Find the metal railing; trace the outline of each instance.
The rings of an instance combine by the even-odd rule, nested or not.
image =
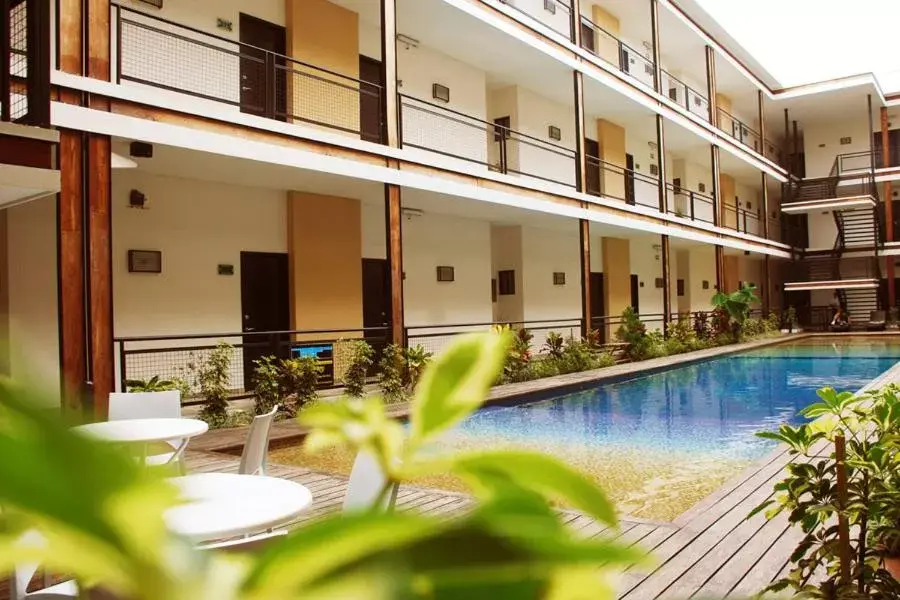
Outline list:
[[[877,164],[880,160],[873,161],[873,156],[871,152],[866,151],[861,152],[847,153],[840,154],[836,158],[833,170],[836,170],[836,175],[840,177],[856,174],[867,173],[874,167],[878,166]]]
[[[690,112],[708,121],[711,121],[710,104],[708,98],[703,94],[695,90],[662,68],[662,90],[659,91],[667,96],[672,101],[677,103]]]
[[[713,197],[707,194],[695,191],[667,182],[666,184],[668,203],[668,212],[677,216],[711,224],[715,223],[715,205]]]
[[[420,149],[484,166],[487,170],[575,187],[576,150],[525,134],[503,125],[486,121],[470,115],[416,98],[401,94],[399,98],[400,112],[400,135],[402,147]]]
[[[539,353],[544,345],[547,337],[551,333],[557,333],[567,338],[581,339],[583,321],[580,318],[520,321],[501,321],[455,324],[410,326],[406,328],[406,336],[408,347],[421,346],[427,351],[437,355],[459,335],[468,333],[489,331],[498,326],[508,326],[515,330],[525,329],[533,335],[531,346],[532,352]]]
[[[234,107],[245,113],[283,121],[306,123],[360,136],[370,141],[381,141],[383,90],[380,85],[326,69],[244,43],[212,34],[122,6],[111,5],[115,44],[116,79],[184,94]]]
[[[596,56],[613,65],[621,71],[633,77],[650,87],[654,88],[655,63],[640,52],[627,44],[586,17],[581,15],[582,33],[581,46]],[[594,35],[585,35],[592,32]]]
[[[858,152],[836,155],[828,176],[815,178],[791,179],[785,187],[782,205],[809,201],[870,196],[877,200],[879,196],[879,187],[876,182],[871,152]]]
[[[592,195],[612,198],[622,200],[631,205],[640,205],[659,210],[658,194],[659,186],[659,179],[622,166],[607,162],[590,155],[586,155],[586,187],[585,192]]]
[[[50,30],[49,3],[41,0],[0,0],[0,8],[4,21],[0,34],[0,120],[46,127],[50,125],[50,78],[49,39]]]
[[[572,9],[571,2],[566,2],[562,0],[498,0],[503,4],[513,9],[527,18],[527,21],[536,22],[548,27],[572,40],[571,22],[571,15]]]
[[[717,125],[719,129],[727,133],[743,145],[754,150],[758,153],[762,154],[763,150],[763,145],[760,133],[728,112],[721,108],[717,108]]]
[[[118,387],[124,391],[129,380],[147,380],[153,377],[184,382],[193,394],[182,400],[185,405],[202,403],[197,382],[197,370],[222,341],[232,346],[226,385],[231,399],[251,397],[254,387],[255,361],[267,355],[279,358],[310,356],[318,358],[323,368],[319,386],[326,389],[343,385],[341,378],[349,361],[349,342],[364,339],[376,350],[376,355],[389,341],[389,330],[385,327],[316,330],[296,330],[261,332],[239,332],[159,336],[117,337],[114,341],[117,351]]]
[[[880,279],[880,271],[877,258],[873,257],[856,257],[836,256],[829,250],[821,254],[806,253],[801,260],[792,262],[788,271],[787,281],[794,282],[811,282],[834,281],[853,279]]]
[[[723,204],[721,209],[722,215],[721,226],[742,233],[759,236],[763,235],[761,218],[758,212],[745,208]]]

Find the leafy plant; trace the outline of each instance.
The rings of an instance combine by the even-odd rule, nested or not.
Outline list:
[[[785,314],[785,318],[784,320],[790,333],[795,329],[798,325],[798,319],[796,310],[793,306],[789,306]]]
[[[544,348],[550,358],[558,360],[562,359],[565,341],[563,337],[560,333],[550,331],[545,338]]]
[[[254,413],[258,415],[268,413],[275,406],[282,402],[283,396],[281,386],[281,371],[279,361],[273,356],[264,356],[254,362],[255,366],[254,373],[254,392],[255,396]]]
[[[426,351],[420,344],[413,347],[405,348],[403,353],[405,364],[405,381],[408,391],[412,392],[418,384],[424,370],[431,360],[432,354]]]
[[[709,322],[709,315],[705,312],[699,310],[694,317],[693,328],[696,338],[701,341],[709,341],[713,336],[713,331]]]
[[[781,319],[779,315],[774,311],[770,311],[765,320],[765,327],[767,332],[779,332],[781,328]]]
[[[290,415],[295,414],[305,406],[315,401],[318,397],[318,387],[319,379],[323,371],[323,367],[317,358],[309,356],[281,360],[280,365],[280,387],[285,398],[293,401],[285,403],[286,412]]]
[[[717,344],[721,344],[735,341],[733,338],[733,330],[730,316],[724,307],[717,307],[712,311],[711,324],[711,339]]]
[[[302,422],[313,428],[305,443],[311,451],[342,445],[372,454],[388,478],[383,492],[419,473],[450,473],[468,484],[476,501],[474,509],[451,519],[370,510],[321,519],[273,542],[265,553],[241,555],[193,549],[189,543],[167,533],[163,512],[179,501],[174,488],[119,450],[83,437],[28,403],[26,394],[0,384],[0,402],[5,418],[0,424],[0,506],[0,567],[5,573],[17,561],[38,561],[51,571],[71,574],[85,591],[101,585],[111,595],[137,600],[186,600],[196,598],[226,598],[231,600],[357,598],[384,600],[399,598],[613,598],[604,574],[642,561],[642,553],[617,538],[615,509],[589,478],[551,457],[521,451],[492,451],[433,457],[434,439],[455,426],[480,406],[506,355],[509,338],[489,335],[462,336],[423,375],[412,404],[408,432],[386,416],[384,404],[374,397],[317,404],[301,414]],[[610,527],[610,534],[584,540],[564,526],[553,506],[562,501]],[[19,533],[36,528],[46,537],[46,544],[24,548],[14,545]]]
[[[183,383],[175,379],[162,379],[158,376],[154,376],[146,380],[137,379],[125,380],[126,388],[128,392],[158,392],[176,390],[181,391]]]
[[[741,326],[741,336],[747,338],[753,338],[762,335],[766,332],[765,322],[763,320],[750,317],[743,322]]]
[[[790,454],[799,457],[787,465],[788,476],[775,486],[775,497],[757,507],[751,516],[765,510],[769,520],[784,512],[790,524],[802,531],[803,537],[791,557],[793,567],[788,576],[772,584],[768,590],[776,591],[790,588],[804,598],[858,598],[895,599],[900,597],[900,584],[884,569],[882,561],[898,556],[900,549],[900,475],[897,468],[900,457],[900,401],[895,387],[890,386],[876,392],[858,395],[825,387],[817,392],[821,401],[802,410],[802,415],[816,421],[798,426],[782,425],[777,432],[762,432],[758,436],[788,444]]]
[[[513,331],[509,325],[494,326],[494,333],[511,336],[512,342],[507,351],[500,380],[502,382],[515,382],[526,381],[535,377],[530,369],[531,363],[531,342],[533,338],[533,334],[525,328]]]
[[[559,361],[561,373],[572,373],[585,371],[598,368],[598,363],[597,358],[587,342],[581,339],[570,338],[566,340],[560,356],[557,360]]]
[[[384,348],[379,366],[380,375],[379,383],[384,399],[390,403],[402,402],[407,400],[407,389],[405,383],[405,367],[402,347],[395,344],[389,344]]]
[[[199,416],[213,428],[222,427],[227,423],[228,394],[229,390],[228,386],[230,379],[229,372],[234,348],[226,342],[222,341],[204,357],[189,363],[188,368],[192,373],[199,388],[200,393],[204,400],[204,405]]]
[[[350,350],[349,362],[343,377],[346,394],[352,397],[362,397],[364,394],[364,387],[367,381],[368,374],[373,364],[374,358],[374,349],[365,340],[357,340],[352,343]]]
[[[629,306],[622,312],[622,323],[619,327],[616,333],[616,338],[621,342],[627,344],[625,351],[626,356],[631,360],[636,361],[645,359],[648,352],[649,343],[647,339],[647,332],[646,327],[640,320],[633,307]]]
[[[760,302],[756,292],[757,288],[754,284],[745,285],[741,286],[739,290],[729,293],[717,292],[713,297],[711,301],[719,314],[727,314],[730,326],[736,340],[739,338],[743,324],[748,317],[752,304]]]

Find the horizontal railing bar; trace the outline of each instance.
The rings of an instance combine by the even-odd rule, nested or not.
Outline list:
[[[363,332],[387,332],[391,328],[385,327],[350,327],[338,329],[287,330],[245,332],[207,333],[154,336],[123,336],[114,338],[113,342],[131,342],[182,340],[194,339],[236,337],[269,336],[274,335],[314,335],[332,333]]]

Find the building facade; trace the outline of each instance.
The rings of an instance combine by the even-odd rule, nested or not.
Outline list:
[[[0,313],[5,372],[38,380],[73,409],[105,413],[105,398],[128,378],[175,375],[222,339],[238,348],[230,385],[246,390],[254,359],[266,353],[329,352],[332,380],[340,380],[341,340],[360,338],[440,349],[454,335],[504,322],[532,330],[537,346],[551,330],[572,336],[596,329],[609,340],[625,307],[634,306],[648,326],[663,329],[680,315],[709,309],[712,294],[752,281],[761,288],[764,312],[794,306],[808,326],[822,322],[835,302],[846,305],[856,321],[895,304],[892,179],[900,176],[900,139],[891,123],[894,102],[869,75],[784,90],[694,5],[663,0],[122,0],[3,0],[10,24],[4,44],[0,219]]]

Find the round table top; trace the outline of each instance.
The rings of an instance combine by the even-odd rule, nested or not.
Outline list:
[[[100,440],[119,443],[149,443],[191,438],[205,433],[208,429],[208,425],[202,420],[185,418],[154,418],[150,419],[129,419],[92,423],[75,427],[75,430]]]
[[[167,510],[164,518],[170,530],[195,542],[201,542],[258,533],[284,525],[295,519],[312,505],[312,494],[305,486],[289,480],[265,476],[216,473],[202,473],[169,479],[179,490],[186,503]]]

